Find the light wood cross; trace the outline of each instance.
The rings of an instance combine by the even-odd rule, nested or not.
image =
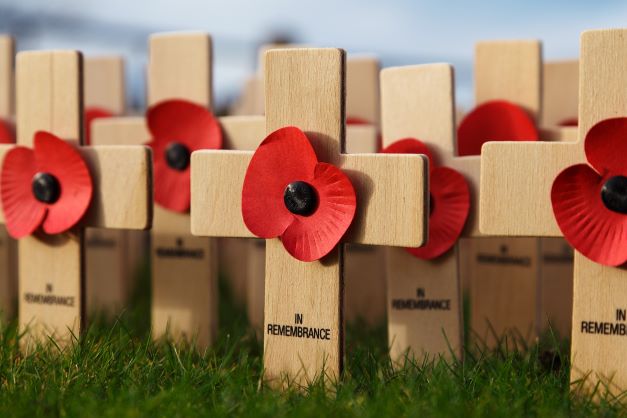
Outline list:
[[[579,60],[565,60],[559,61],[545,62],[543,68],[542,93],[542,106],[541,123],[543,140],[562,141],[577,141],[577,126],[561,126],[562,122],[577,120],[579,69]]]
[[[17,297],[16,248],[16,243],[9,235],[4,225],[0,225],[0,311],[3,319],[11,319],[15,314],[17,307],[16,302]],[[14,113],[15,109],[14,100],[14,68],[15,46],[13,38],[7,35],[0,35],[0,121],[12,124],[14,121]]]
[[[176,339],[195,340],[200,348],[206,347],[212,343],[217,332],[217,243],[213,240],[190,236],[190,213],[175,213],[155,205],[155,217],[152,236],[151,254],[152,274],[152,333],[156,339],[168,334]],[[148,88],[149,103],[153,105],[167,99],[185,99],[211,108],[212,87],[211,78],[211,37],[204,33],[169,33],[152,35],[149,42],[150,54]],[[223,134],[223,146],[227,149],[254,150],[263,138],[265,127],[264,118],[259,116],[239,116],[219,118]],[[106,137],[119,143],[147,143],[151,137],[143,117],[97,119],[93,125],[93,140]],[[236,262],[245,263],[245,255]]]
[[[86,241],[86,309],[88,314],[99,313],[114,315],[120,312],[126,306],[131,289],[132,267],[136,261],[136,248],[129,241],[131,231],[103,229],[87,229],[85,233]],[[102,56],[98,57],[84,57],[84,105],[86,109],[97,108],[105,110],[116,116],[123,116],[126,111],[126,96],[124,77],[124,62],[121,56]],[[92,134],[91,145],[111,145],[112,137],[107,135],[94,138]],[[134,236],[144,237],[144,232],[135,232]]]
[[[289,125],[297,126],[308,134],[319,160],[338,165],[349,176],[357,194],[357,213],[343,241],[375,245],[421,246],[426,240],[427,168],[425,157],[416,155],[344,155],[345,79],[345,53],[338,49],[289,49],[269,51],[266,55],[265,77],[266,95],[266,127],[268,133]],[[266,243],[265,318],[264,333],[264,367],[266,378],[273,380],[283,377],[301,384],[323,374],[332,378],[339,378],[343,363],[344,324],[342,311],[343,289],[341,246],[319,261],[306,263],[296,260],[285,251],[279,239],[268,239]],[[241,213],[242,186],[247,167],[252,157],[250,152],[220,152],[208,150],[192,153],[192,233],[201,236],[221,236],[252,237],[244,224]],[[325,337],[311,339],[280,335],[283,329],[305,327],[323,330],[316,334]]]
[[[380,63],[376,57],[363,55],[353,57],[348,55],[346,67],[346,109],[347,117],[358,118],[369,123],[347,125],[346,130],[346,150],[347,154],[364,153],[376,153],[379,149],[379,79]],[[345,286],[345,318],[347,322],[362,320],[370,326],[381,324],[385,316],[385,274],[384,249],[379,247],[355,244],[347,244],[344,268]],[[250,246],[248,253],[247,304],[249,321],[255,329],[262,331],[264,323],[263,310],[264,306],[265,240],[245,240]]]
[[[554,237],[562,236],[553,214],[550,193],[554,179],[563,169],[574,164],[586,162],[583,139],[591,127],[603,119],[627,115],[627,101],[623,98],[627,86],[627,75],[623,69],[627,63],[627,29],[585,31],[581,37],[579,96],[579,139],[575,142],[551,143],[490,143],[483,146],[481,177],[481,231],[486,234],[504,236],[537,236]],[[615,268],[598,265],[575,251],[574,269],[572,342],[571,351],[571,381],[576,381],[588,374],[585,387],[590,388],[598,382],[611,392],[617,394],[627,389],[627,374],[625,370],[627,347],[622,336],[589,333],[588,321],[624,324],[624,311],[627,306],[627,271],[621,267]]]
[[[84,294],[84,227],[139,229],[149,228],[151,221],[151,180],[150,149],[138,147],[80,147],[80,151],[89,166],[93,184],[93,196],[89,209],[80,224],[69,232],[56,235],[35,234],[18,240],[19,298],[19,320],[21,328],[30,330],[25,343],[46,341],[49,334],[61,345],[68,343],[72,335],[78,335],[83,326]],[[17,144],[32,147],[34,133],[41,130],[48,131],[77,145],[82,143],[82,57],[78,51],[61,51],[57,52],[25,52],[17,55]],[[2,160],[12,146],[2,146]],[[64,303],[48,303],[56,300]]]
[[[463,346],[462,298],[459,278],[458,243],[452,249],[434,260],[423,260],[415,257],[402,248],[389,248],[387,256],[387,288],[388,334],[391,356],[394,362],[402,364],[406,355],[420,360],[425,356],[431,358],[440,356],[461,358]],[[383,144],[385,148],[400,139],[415,138],[428,145],[439,165],[459,170],[465,177],[471,190],[471,212],[475,210],[478,193],[479,156],[456,157],[454,92],[453,69],[449,64],[430,64],[383,69],[381,73],[381,99]],[[466,236],[477,236],[476,216],[469,216],[466,226]],[[436,307],[427,310],[426,306]]]
[[[503,338],[507,337],[507,347],[514,348],[520,343],[528,343],[534,340],[539,333],[538,312],[540,247],[537,239],[483,238],[467,241],[460,256],[465,268],[463,280],[469,281],[471,306],[470,317],[471,328],[480,342],[490,347],[496,346]],[[537,124],[541,108],[542,70],[541,45],[538,40],[524,41],[494,41],[478,43],[475,50],[475,101],[477,106],[492,100],[506,100],[523,108]],[[480,210],[475,206],[475,215]],[[474,227],[478,226],[475,218]]]

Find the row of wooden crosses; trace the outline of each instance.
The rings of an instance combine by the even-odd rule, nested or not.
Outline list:
[[[470,294],[473,339],[491,349],[506,335],[511,345],[531,343],[548,330],[572,339],[572,380],[584,377],[615,392],[627,385],[620,327],[625,319],[627,289],[622,278],[620,232],[595,226],[578,197],[555,186],[569,164],[589,162],[602,176],[619,170],[620,149],[610,153],[596,138],[617,135],[597,123],[627,114],[622,96],[627,80],[620,70],[627,61],[627,41],[623,30],[584,32],[580,60],[543,64],[539,41],[499,41],[478,43],[475,52],[475,108],[466,113],[455,109],[453,68],[447,64],[428,64],[381,69],[376,57],[346,56],[343,50],[282,45],[263,47],[258,74],[249,80],[230,117],[212,115],[212,38],[206,33],[156,34],[149,39],[146,114],[126,116],[123,61],[120,57],[83,58],[78,51],[40,51],[15,53],[11,37],[0,37],[0,114],[7,144],[0,145],[3,236],[0,277],[2,309],[10,315],[17,299],[25,349],[50,337],[65,345],[85,326],[85,311],[117,314],[127,305],[131,286],[148,241],[152,274],[152,336],[192,340],[201,347],[210,346],[217,332],[218,268],[228,277],[237,300],[247,307],[250,323],[264,340],[264,371],[269,381],[304,383],[322,375],[336,379],[343,369],[344,320],[360,320],[374,326],[387,318],[390,354],[395,362],[409,357],[463,357],[462,287]],[[621,189],[611,178],[603,185],[601,215],[620,225]],[[599,155],[611,159],[605,172],[583,142],[589,130]],[[585,236],[572,237],[569,221]]]

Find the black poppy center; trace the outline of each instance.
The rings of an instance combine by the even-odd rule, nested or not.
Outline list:
[[[601,190],[601,197],[604,204],[609,210],[623,214],[627,214],[627,177],[623,176],[615,176],[608,179],[603,186]]]
[[[36,199],[42,203],[51,204],[56,202],[60,196],[61,190],[59,181],[54,175],[44,172],[39,172],[34,175],[32,182],[32,192]]]
[[[180,143],[176,142],[171,142],[167,147],[165,153],[166,160],[169,167],[176,170],[181,171],[185,170],[188,166],[190,161],[190,152],[188,148],[184,145]]]
[[[296,181],[287,185],[284,191],[284,203],[289,211],[295,214],[305,216],[310,215],[317,208],[318,198],[315,189],[308,183],[301,181]]]

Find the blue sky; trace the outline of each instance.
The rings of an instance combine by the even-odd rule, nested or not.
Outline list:
[[[223,102],[234,95],[245,78],[254,68],[256,45],[272,33],[286,31],[294,34],[299,42],[320,46],[334,46],[346,48],[349,52],[370,52],[381,56],[385,65],[397,65],[441,61],[452,62],[458,69],[458,101],[467,106],[471,105],[471,66],[474,42],[487,39],[537,38],[543,40],[545,59],[577,57],[579,33],[586,29],[623,26],[627,24],[627,1],[541,1],[537,0],[517,1],[508,0],[475,2],[458,0],[440,1],[415,1],[393,0],[382,1],[332,0],[300,1],[276,0],[180,0],[174,1],[146,0],[0,0],[0,30],[19,32],[19,48],[79,48],[87,53],[122,52],[130,61],[128,75],[133,87],[131,92],[136,98],[141,96],[143,65],[145,58],[145,34],[156,31],[201,29],[211,32],[215,41],[215,81],[218,100]]]

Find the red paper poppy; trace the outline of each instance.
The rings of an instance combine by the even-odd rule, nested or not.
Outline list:
[[[97,119],[105,118],[109,118],[115,116],[113,113],[105,109],[97,107],[92,107],[85,109],[84,115],[85,121],[85,145],[91,145],[91,126],[93,121]]]
[[[153,139],[147,144],[153,149],[155,189],[155,201],[162,206],[175,212],[188,212],[190,205],[190,156],[193,151],[204,149],[220,149],[222,145],[222,133],[218,122],[211,112],[203,107],[188,101],[180,100],[166,100],[150,108],[147,114],[147,124]]]
[[[458,152],[459,156],[481,155],[481,148],[484,143],[490,141],[538,141],[539,135],[534,122],[523,108],[506,101],[496,100],[482,104],[466,115],[460,124],[458,130]]]
[[[350,225],[354,217],[356,208],[356,198],[354,189],[348,177],[338,168],[330,164],[319,162],[314,150],[305,134],[297,127],[286,127],[277,130],[266,137],[256,151],[248,167],[244,181],[242,195],[242,213],[245,224],[252,233],[261,238],[271,238],[280,237],[284,247],[292,256],[302,261],[315,261],[327,255],[338,243]]]
[[[88,209],[92,195],[92,181],[87,165],[78,151],[70,144],[47,132],[40,131],[34,135],[34,149],[18,146],[14,147],[6,154],[2,167],[0,180],[2,205],[8,232],[13,238],[20,238],[32,234],[40,225],[47,234],[55,234],[67,231],[78,223]]]
[[[578,126],[578,118],[576,117],[572,118],[568,118],[561,121],[558,125],[561,127],[574,127]]]
[[[613,266],[624,264],[627,259],[627,118],[622,117],[601,121],[589,130],[585,139],[585,152],[589,164],[577,164],[563,170],[554,180],[551,191],[551,199],[555,218],[566,240],[583,255],[596,262],[604,265]]]
[[[6,121],[0,120],[0,144],[11,144],[15,142],[15,136],[13,127],[10,123]]]
[[[432,259],[437,258],[451,249],[461,234],[469,212],[470,204],[470,194],[468,185],[463,175],[450,168],[437,166],[427,146],[419,140],[411,138],[406,138],[395,142],[381,151],[385,153],[400,153],[423,154],[428,157],[430,170],[430,205],[429,228],[429,240],[425,246],[417,248],[407,248],[408,252],[421,259]]]

